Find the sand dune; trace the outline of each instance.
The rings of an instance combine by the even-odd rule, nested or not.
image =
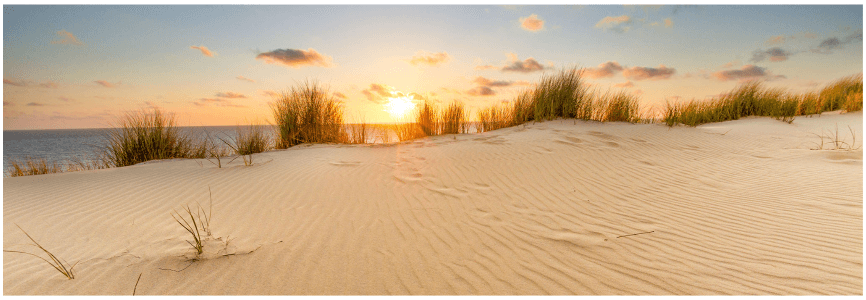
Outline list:
[[[3,276],[4,294],[131,294],[138,275],[142,274],[136,294],[625,294],[747,294],[863,294],[863,178],[862,151],[811,150],[820,139],[814,134],[839,127],[840,137],[852,141],[847,125],[855,129],[857,145],[862,142],[862,113],[798,117],[791,125],[767,118],[751,118],[690,128],[564,120],[523,125],[479,134],[439,136],[391,145],[306,145],[255,155],[254,166],[244,166],[239,160],[221,169],[201,159],[152,162],[124,168],[3,179],[4,250],[19,250],[29,242],[14,224],[20,225],[41,244],[69,262],[79,261],[76,279],[68,280],[36,257],[4,252]],[[204,252],[196,262],[186,233],[169,214],[184,205],[209,204],[208,187],[213,191],[212,236],[205,241]]]

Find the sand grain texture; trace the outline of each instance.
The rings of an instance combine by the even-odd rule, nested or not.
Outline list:
[[[28,242],[15,223],[60,258],[78,263],[75,280],[68,280],[40,260],[22,254],[4,253],[3,274],[4,294],[130,294],[140,273],[137,295],[267,294],[692,294],[862,294],[863,151],[810,150],[819,139],[813,134],[839,127],[850,142],[849,125],[856,130],[858,146],[862,140],[862,113],[798,117],[791,125],[762,117],[702,125],[696,128],[564,120],[523,125],[479,134],[438,136],[394,145],[306,145],[255,155],[253,167],[237,161],[220,169],[206,161],[180,160],[153,162],[123,168],[3,179],[4,250],[21,250]],[[186,234],[168,214],[183,205],[208,204],[208,185],[213,192],[212,236],[205,240],[205,253],[196,262]]]

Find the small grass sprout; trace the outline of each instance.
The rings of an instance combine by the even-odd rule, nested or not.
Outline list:
[[[4,250],[4,252],[17,253],[27,254],[41,259],[50,265],[68,279],[74,279],[75,276],[72,269],[79,263],[77,262],[68,267],[69,263],[62,261],[49,251],[43,247],[37,242],[25,231],[19,225],[15,224],[33,243],[31,246],[35,246],[44,252],[50,259],[46,259],[41,256],[29,252],[10,250]]]
[[[194,241],[187,241],[196,251],[197,255],[203,254],[202,232],[205,232],[206,236],[212,235],[210,229],[210,224],[212,213],[212,194],[209,186],[209,196],[211,200],[210,211],[205,211],[203,207],[197,202],[198,206],[194,215],[193,210],[188,205],[183,208],[189,218],[189,222],[184,215],[175,210],[171,215],[179,225],[180,225],[189,233],[193,240]]]

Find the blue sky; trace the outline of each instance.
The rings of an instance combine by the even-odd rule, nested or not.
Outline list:
[[[517,92],[557,68],[575,66],[588,68],[587,82],[599,90],[622,89],[637,95],[648,107],[675,100],[700,99],[730,90],[744,80],[758,79],[793,92],[814,90],[838,78],[863,72],[862,6],[634,6],[612,5],[563,6],[385,6],[238,6],[32,6],[4,5],[4,123],[4,129],[38,129],[104,127],[122,112],[155,106],[177,114],[182,125],[233,125],[270,120],[270,97],[306,80],[317,80],[341,95],[349,118],[363,117],[367,122],[390,122],[395,118],[383,110],[387,92],[412,93],[440,102],[462,100],[472,109],[512,100]],[[515,70],[506,68],[516,64],[527,68]]]

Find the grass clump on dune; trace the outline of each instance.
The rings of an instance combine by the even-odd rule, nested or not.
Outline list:
[[[465,105],[459,101],[453,101],[438,114],[440,118],[437,123],[438,123],[440,127],[439,134],[449,134],[468,133],[468,124],[466,121]]]
[[[281,149],[304,143],[344,143],[349,139],[343,125],[343,110],[338,101],[327,89],[316,83],[307,82],[294,87],[274,102],[271,106],[277,129],[277,135],[274,148]]]
[[[557,74],[543,76],[540,82],[532,92],[531,104],[533,108],[533,120],[537,121],[552,120],[558,118],[576,118],[578,109],[586,105],[587,87],[582,79],[583,69],[572,68],[563,70]]]
[[[107,142],[102,148],[102,154],[106,164],[115,167],[122,167],[157,159],[186,158],[205,158],[207,151],[207,143],[194,141],[190,134],[180,132],[173,115],[163,113],[157,108],[149,112],[144,110],[128,113],[115,124],[115,128],[108,131]]]
[[[637,97],[624,91],[617,92],[608,92],[602,96],[595,95],[593,98],[598,98],[597,102],[590,99],[585,100],[585,106],[580,109],[585,110],[581,113],[586,116],[590,115],[594,115],[593,120],[604,122],[630,122],[634,123],[640,121],[639,110],[640,109]],[[589,106],[591,109],[584,108]],[[591,118],[582,118],[586,120]]]
[[[250,125],[245,127],[238,126],[236,129],[236,137],[229,139],[229,140],[221,138],[220,139],[225,145],[231,148],[232,152],[240,157],[242,157],[245,165],[248,166],[252,165],[252,154],[259,153],[269,150],[270,146],[270,138],[266,133],[262,125]],[[220,156],[225,156],[216,151],[211,150],[210,154],[216,158],[219,167],[221,167]]]
[[[62,167],[56,162],[50,163],[44,158],[38,159],[29,158],[21,160],[12,160],[9,170],[11,177],[25,176],[58,173],[63,172]]]

